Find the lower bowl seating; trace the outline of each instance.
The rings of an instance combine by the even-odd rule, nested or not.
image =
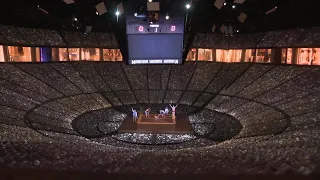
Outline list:
[[[53,63],[33,64],[1,64],[0,69],[0,155],[0,165],[5,167],[42,168],[65,170],[81,170],[114,173],[176,173],[187,174],[216,172],[228,174],[248,173],[253,174],[280,174],[290,172],[301,174],[310,174],[318,172],[317,165],[320,157],[318,149],[319,139],[320,67],[287,66],[210,63],[186,63],[180,66],[127,66],[121,63],[66,62],[58,64]],[[162,120],[159,112],[170,105],[178,105],[174,119],[171,111]],[[171,124],[169,129],[154,128],[154,124]],[[132,119],[132,108],[138,111],[138,123]],[[150,118],[145,117],[144,110],[151,108]],[[139,127],[139,124],[146,123],[152,127]]]

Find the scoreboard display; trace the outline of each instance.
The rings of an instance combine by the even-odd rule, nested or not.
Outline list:
[[[141,20],[137,19],[139,20],[135,20],[127,22],[127,34],[138,34],[161,33],[159,34],[168,33],[179,33],[183,34],[184,30],[184,24],[183,19],[179,20],[168,20],[160,21],[156,23],[144,22],[146,21]]]
[[[127,19],[126,29],[128,42],[129,58],[129,64],[181,64],[182,62],[183,41],[184,25],[184,18],[180,17],[172,18],[167,20],[163,17],[160,16],[159,20],[156,22],[151,22],[140,19],[133,16],[128,16]]]
[[[161,26],[158,24],[152,24],[148,27],[147,25],[147,27],[142,25],[138,25],[133,27],[134,32],[145,33],[172,33],[176,32],[176,25],[171,25],[170,27],[166,26]]]

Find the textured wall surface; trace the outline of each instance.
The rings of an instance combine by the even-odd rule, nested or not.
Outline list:
[[[311,66],[281,66],[258,64],[229,64],[205,62],[195,63],[191,62],[175,66],[127,66],[121,63],[94,62],[39,63],[38,64],[28,63],[0,64],[0,165],[11,167],[23,167],[97,171],[103,172],[174,173],[203,173],[214,172],[235,174],[240,173],[261,173],[276,174],[288,172],[295,172],[305,174],[320,172],[320,68]],[[168,142],[175,138],[175,144],[156,146],[140,145],[150,143],[153,135],[146,135],[142,137],[138,134],[117,134],[116,130],[131,106],[138,107],[137,104],[156,104],[181,103],[180,111],[187,111],[196,135],[185,137],[166,135],[157,135],[158,142]],[[126,141],[134,141],[139,141],[135,145]],[[242,127],[237,129],[239,122]]]

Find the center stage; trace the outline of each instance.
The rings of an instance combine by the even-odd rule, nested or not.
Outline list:
[[[165,133],[186,134],[193,134],[193,129],[188,117],[186,114],[177,114],[175,118],[173,118],[171,114],[167,115],[166,114],[164,118],[154,118],[155,114],[150,114],[148,119],[144,114],[140,114],[138,118],[137,122],[133,122],[132,116],[131,115],[127,115],[127,116],[120,127],[119,126],[118,132],[123,133]]]

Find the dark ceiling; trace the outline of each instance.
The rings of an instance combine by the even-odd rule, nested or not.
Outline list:
[[[222,24],[229,23],[233,25],[234,29],[237,29],[241,32],[255,32],[284,29],[305,27],[320,26],[319,0],[247,0],[242,4],[237,4],[235,9],[231,8],[233,0],[227,0],[228,5],[219,10],[214,5],[215,0],[193,0],[193,5],[190,10],[191,23],[197,23],[197,31],[202,32],[210,32],[214,23],[218,28]],[[116,7],[121,1],[119,0],[104,0],[104,1],[109,12],[101,16],[96,15],[95,5],[103,0],[76,0],[75,4],[68,5],[62,0],[8,0],[0,3],[0,16],[1,14],[0,24],[13,25],[26,27],[30,27],[54,29],[78,30],[71,24],[75,24],[71,19],[76,16],[79,20],[77,24],[82,32],[86,25],[93,26],[93,31],[106,32],[113,31],[113,27],[116,22],[116,18],[114,14]],[[186,11],[184,7],[186,3],[192,1],[180,0],[160,0],[162,12],[171,14],[182,13]],[[147,0],[123,0],[125,13],[133,13],[135,8],[139,7],[147,2]],[[240,23],[236,17],[242,12],[246,13],[248,17],[244,23]],[[278,7],[276,11],[266,16],[265,12],[273,8],[274,6]],[[49,14],[45,14],[37,8],[38,4],[42,8],[49,12]]]

